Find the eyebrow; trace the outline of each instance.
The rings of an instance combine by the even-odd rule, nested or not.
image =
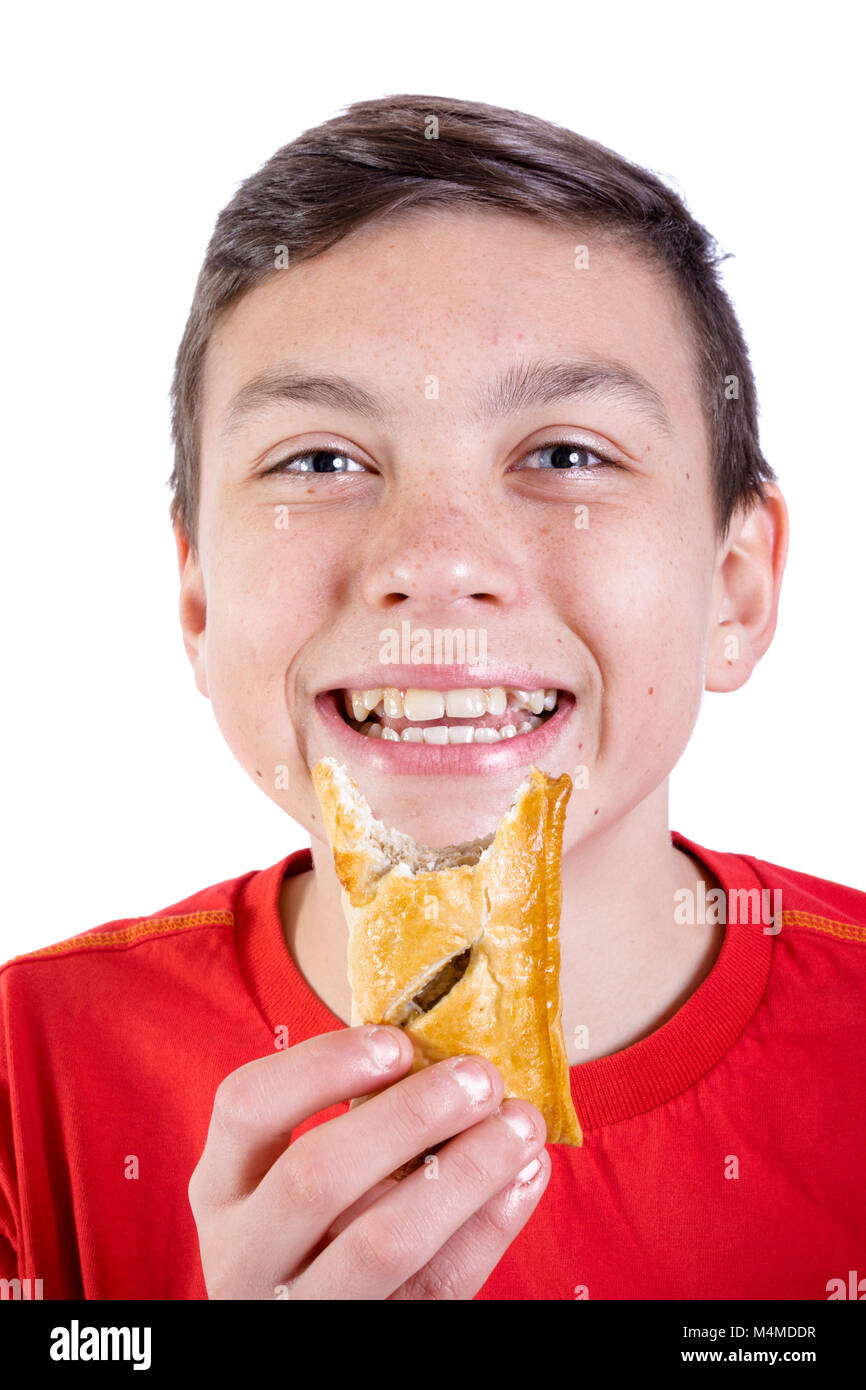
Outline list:
[[[660,435],[674,433],[662,397],[646,379],[620,363],[594,358],[527,362],[514,365],[476,392],[471,403],[475,417],[485,422],[558,401],[585,399],[622,401],[633,406]],[[314,374],[298,369],[274,366],[258,374],[237,391],[229,405],[221,437],[225,439],[238,431],[250,418],[274,406],[286,404],[319,404],[382,421],[394,410],[394,403],[339,375]]]
[[[619,363],[594,359],[559,361],[537,361],[515,365],[477,394],[475,404],[480,419],[488,420],[540,406],[571,399],[620,400],[635,407],[661,435],[673,434],[672,426],[662,398],[651,384],[631,369]]]
[[[252,417],[276,405],[289,404],[319,404],[380,420],[384,418],[388,410],[388,404],[358,385],[341,376],[309,373],[291,368],[275,367],[261,372],[239,389],[230,402],[221,436],[224,439],[234,434]]]

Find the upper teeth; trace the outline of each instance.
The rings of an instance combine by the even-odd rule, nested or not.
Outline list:
[[[414,722],[422,722],[442,718],[476,718],[485,714],[502,715],[507,709],[526,709],[536,715],[555,709],[558,692],[554,689],[529,690],[501,687],[487,688],[464,688],[444,691],[415,688],[372,688],[365,690],[352,689],[346,692],[346,709],[356,721],[363,722],[371,711],[393,719],[402,717]]]

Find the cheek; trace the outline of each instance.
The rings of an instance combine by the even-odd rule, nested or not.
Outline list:
[[[545,566],[549,593],[552,587],[559,617],[580,641],[599,686],[600,754],[645,760],[678,755],[687,742],[699,710],[703,686],[712,572],[704,539],[652,516],[644,520],[607,513],[591,517],[588,527],[552,537]]]
[[[219,560],[209,572],[206,641],[207,681],[215,718],[229,746],[242,763],[247,763],[255,746],[286,740],[286,678],[310,638],[320,633],[334,599],[336,566],[319,529],[315,540],[300,527],[278,527],[269,515],[241,535],[220,537]]]

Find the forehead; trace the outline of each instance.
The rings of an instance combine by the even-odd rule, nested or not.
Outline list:
[[[202,403],[203,447],[215,442],[225,425],[234,395],[257,375],[286,363],[340,374],[385,395],[396,411],[416,408],[426,379],[435,376],[456,408],[474,398],[492,374],[538,358],[586,358],[618,363],[649,382],[661,398],[678,434],[702,430],[687,319],[673,283],[657,266],[595,229],[564,229],[499,210],[420,209],[365,225],[322,254],[274,273],[230,308],[214,329],[206,356]]]

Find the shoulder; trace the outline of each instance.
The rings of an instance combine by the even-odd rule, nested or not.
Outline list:
[[[765,888],[775,894],[775,910],[781,910],[783,927],[859,945],[866,945],[866,893],[855,888],[747,855],[741,855]]]
[[[133,950],[147,943],[163,942],[168,945],[195,932],[233,930],[238,902],[244,888],[258,880],[283,873],[292,856],[267,870],[256,870],[200,889],[179,901],[145,915],[112,920],[13,958],[0,966],[0,989],[8,988],[11,978],[21,979],[22,975],[44,970],[50,962],[63,962],[65,972],[73,968],[76,961],[83,967],[93,958]]]
[[[866,894],[859,889],[747,854],[708,849],[674,831],[674,843],[712,871],[721,887],[724,900],[712,904],[728,923],[761,923],[768,934],[779,940],[782,935],[792,943],[807,940],[857,947],[866,946]],[[866,966],[866,955],[861,949],[853,953]]]

